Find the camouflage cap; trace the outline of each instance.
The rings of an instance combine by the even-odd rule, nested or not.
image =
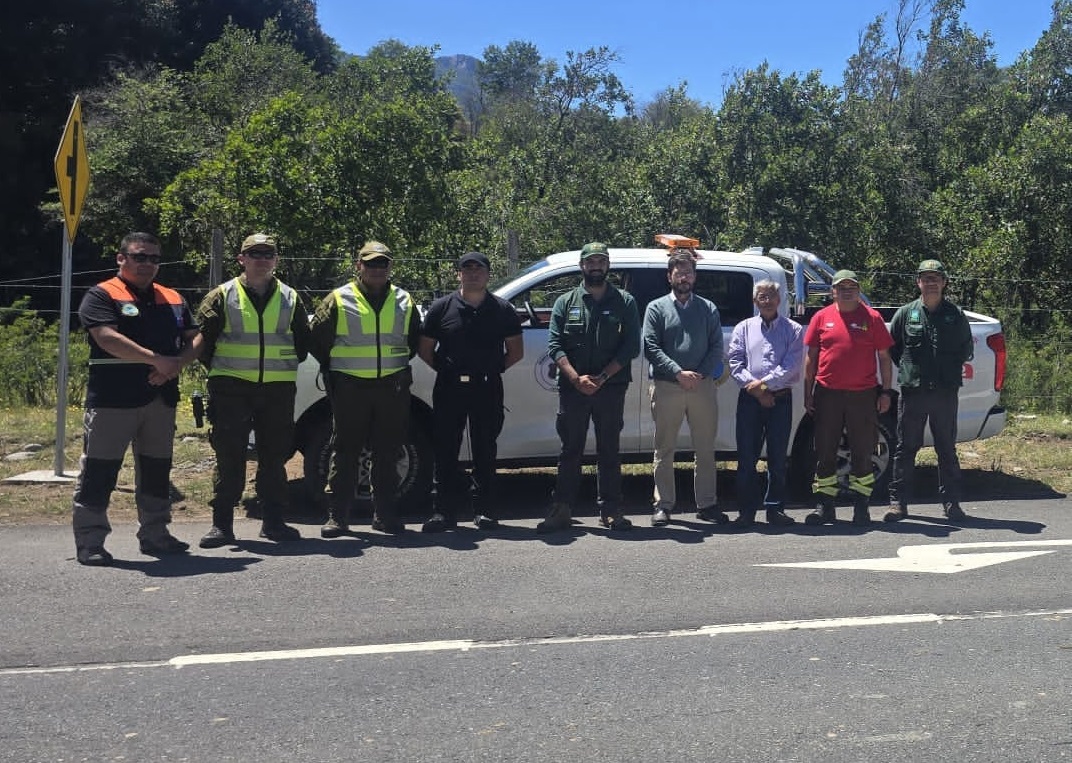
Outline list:
[[[591,256],[597,255],[602,256],[609,257],[609,253],[607,245],[601,242],[590,242],[592,243],[585,244],[581,250],[580,259],[583,260]]]
[[[948,276],[942,263],[936,259],[925,259],[918,264],[917,275],[921,275],[924,273],[932,272],[940,275],[944,278]]]
[[[381,258],[392,260],[391,254],[389,248],[382,243],[374,240],[368,240],[358,252],[358,259],[362,261],[368,261]]]
[[[273,251],[277,251],[277,247],[275,239],[271,235],[262,233],[255,233],[246,237],[243,241],[240,249],[240,253],[244,253],[252,249],[260,249],[265,248]]]

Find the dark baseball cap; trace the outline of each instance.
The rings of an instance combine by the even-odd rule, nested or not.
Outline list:
[[[457,263],[457,269],[461,269],[468,263],[474,262],[490,270],[490,262],[487,256],[479,252],[472,251],[465,254],[460,257]]]

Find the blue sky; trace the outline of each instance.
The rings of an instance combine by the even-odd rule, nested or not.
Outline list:
[[[755,68],[765,60],[784,74],[820,69],[827,84],[840,85],[845,62],[856,50],[860,33],[881,12],[891,18],[896,14],[897,0],[539,0],[317,0],[319,24],[347,53],[362,54],[382,40],[395,38],[408,45],[439,46],[440,55],[468,54],[478,58],[489,44],[503,47],[513,39],[534,43],[543,57],[564,61],[566,52],[606,45],[622,57],[614,71],[641,106],[662,91],[686,81],[690,97],[717,106],[734,72]],[[1052,20],[1051,0],[966,0],[962,22],[977,33],[990,32],[999,64],[1008,65],[1033,45]]]

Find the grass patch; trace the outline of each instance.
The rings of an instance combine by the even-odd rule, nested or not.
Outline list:
[[[961,444],[958,449],[965,476],[965,494],[977,500],[1052,497],[1072,493],[1072,418],[1061,415],[1012,415],[1003,434],[991,439]],[[210,519],[211,477],[214,457],[207,439],[207,428],[195,429],[186,401],[179,408],[172,477],[175,494],[174,513],[177,521]],[[30,471],[53,469],[56,415],[54,408],[0,408],[0,480]],[[0,524],[69,523],[73,483],[55,485],[0,484]],[[136,515],[133,499],[134,478],[131,458],[128,452],[108,514],[114,522],[133,521]],[[64,438],[64,471],[70,474],[77,469],[82,443],[82,410],[70,409],[67,416]],[[642,506],[651,498],[651,463],[626,465],[625,470],[629,503]],[[917,488],[921,495],[936,492],[937,474],[934,451],[928,447],[920,452]],[[26,452],[27,445],[39,447],[28,460],[6,460],[11,454]],[[720,482],[730,478],[734,462],[719,462]],[[300,455],[288,467],[292,476],[300,473]],[[546,489],[553,484],[553,470],[517,470],[547,473]],[[500,488],[509,492],[511,479],[504,478]],[[679,464],[679,470],[687,477],[688,464]],[[585,467],[586,474],[594,474],[594,467]]]

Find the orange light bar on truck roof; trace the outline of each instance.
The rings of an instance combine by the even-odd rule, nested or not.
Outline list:
[[[700,243],[698,239],[691,238],[675,234],[655,234],[655,243],[665,246],[669,249],[695,249],[699,247]]]

